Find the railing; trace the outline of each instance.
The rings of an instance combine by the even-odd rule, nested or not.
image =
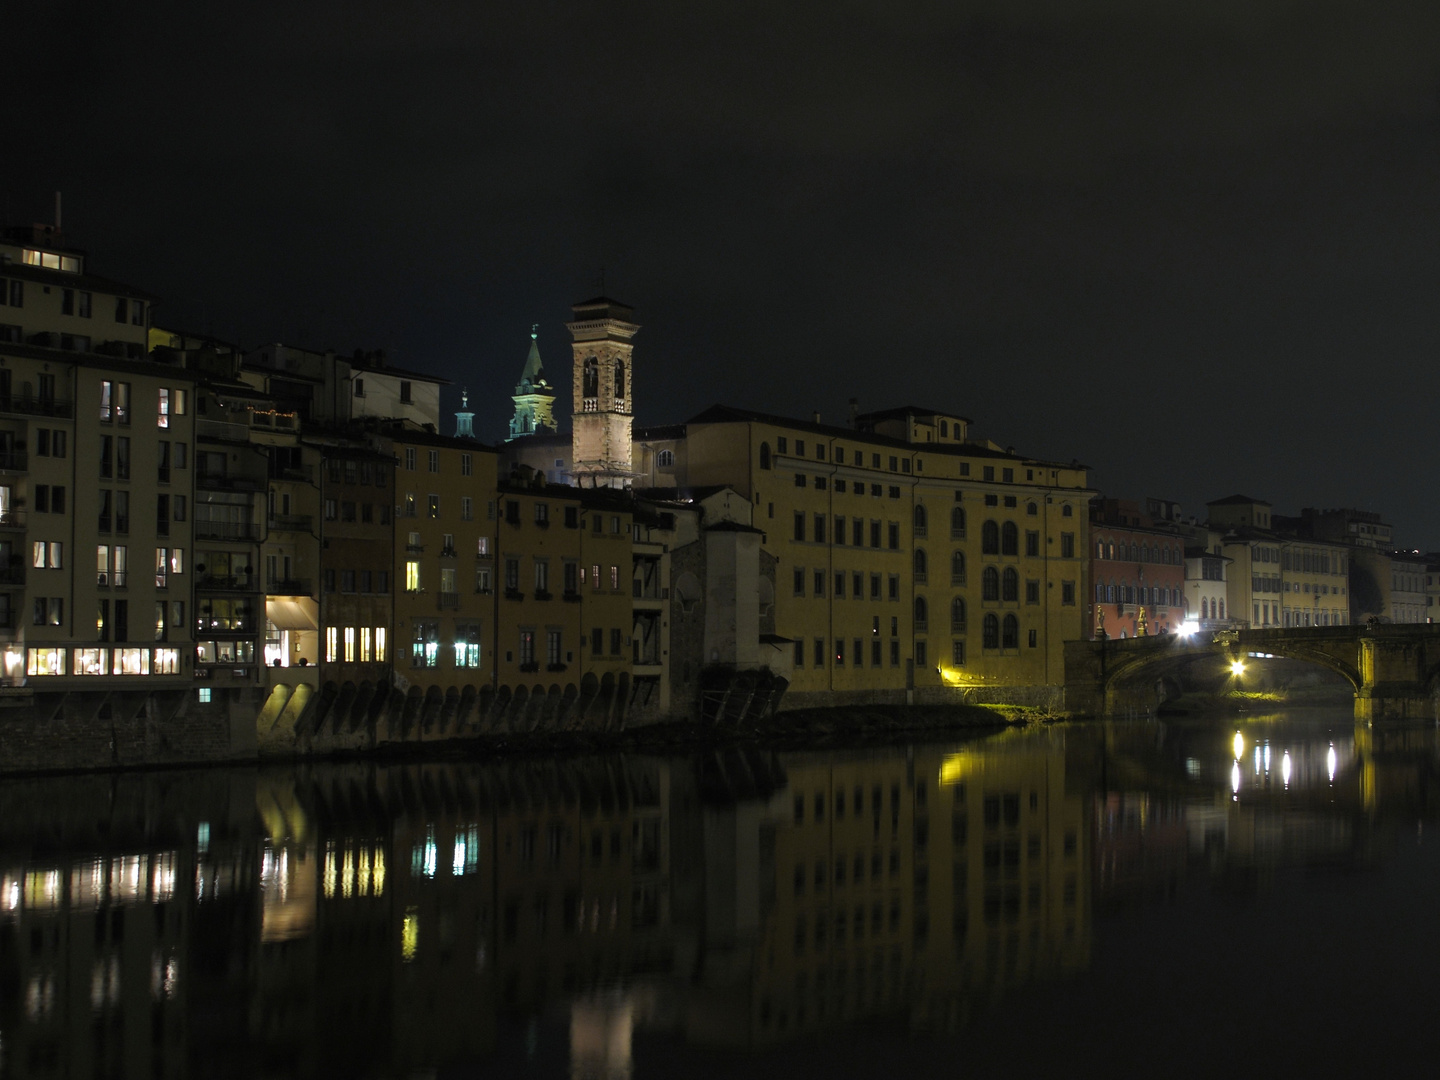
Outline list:
[[[196,438],[203,441],[212,441],[245,443],[249,442],[249,430],[247,425],[213,420],[197,419],[195,423]]]
[[[0,470],[11,471],[23,471],[27,469],[27,453],[22,450],[12,450],[0,452]]]
[[[258,491],[264,487],[264,482],[258,478],[246,476],[196,470],[196,486],[200,488],[225,490]]]
[[[270,517],[269,526],[272,531],[291,532],[311,532],[313,519],[311,515],[276,514]]]
[[[0,513],[0,528],[17,529],[24,529],[26,524],[25,511],[10,509]]]
[[[0,396],[0,413],[7,413],[53,417],[72,418],[74,414],[73,402],[69,401],[23,397]]]
[[[216,521],[197,519],[194,523],[194,535],[196,539],[219,540],[258,540],[260,536],[260,526],[256,523]]]
[[[6,587],[23,586],[26,581],[26,569],[23,563],[0,569],[0,587]]]
[[[266,586],[266,592],[273,595],[292,596],[313,596],[312,583],[310,579],[291,579],[269,582]]]
[[[460,597],[458,592],[442,592],[437,595],[437,608],[440,610],[458,610]]]
[[[196,631],[198,636],[210,637],[217,635],[242,634],[254,634],[256,627],[254,619],[230,617],[211,617],[202,615],[196,622]]]
[[[251,592],[258,591],[258,584],[250,580],[249,575],[240,575],[220,576],[207,574],[199,576],[194,585],[198,590],[217,591],[236,591]]]

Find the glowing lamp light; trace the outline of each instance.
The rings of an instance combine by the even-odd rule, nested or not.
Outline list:
[[[1292,773],[1292,763],[1290,754],[1287,749],[1282,755],[1281,770],[1283,785],[1288,789]]]
[[[1232,765],[1231,776],[1232,798],[1238,798],[1238,792],[1241,780],[1241,772],[1238,760]]]
[[[1176,631],[1177,635],[1181,637],[1189,637],[1199,632],[1200,627],[1198,622],[1192,619],[1187,619],[1180,624]]]
[[[1329,780],[1333,785],[1337,766],[1337,754],[1333,742],[1329,746],[1327,754],[1327,767]]]
[[[1237,763],[1244,754],[1245,746],[1245,741],[1242,733],[1237,729],[1233,741],[1234,756]]]
[[[1240,659],[1236,659],[1231,662],[1230,667],[1232,674],[1238,677],[1244,673],[1245,669],[1244,662]]]

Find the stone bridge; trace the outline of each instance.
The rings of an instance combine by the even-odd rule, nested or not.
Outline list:
[[[1240,630],[1197,634],[1187,638],[1168,635],[1154,637],[1067,642],[1065,657],[1066,708],[1074,715],[1107,716],[1144,699],[1153,704],[1155,683],[1176,675],[1196,660],[1212,655],[1242,660],[1247,653],[1264,653],[1317,664],[1344,677],[1354,689],[1356,720],[1417,718],[1440,719],[1440,625],[1430,624],[1362,626]]]

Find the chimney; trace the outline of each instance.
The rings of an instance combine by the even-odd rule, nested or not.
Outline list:
[[[821,414],[818,410],[813,412],[813,421],[816,425],[821,423]]]
[[[849,399],[849,423],[852,428],[856,427],[858,415],[858,398],[853,397]]]

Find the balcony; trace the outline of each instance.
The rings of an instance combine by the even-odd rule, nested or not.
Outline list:
[[[0,451],[0,471],[19,472],[27,471],[28,466],[28,454],[22,450],[10,450]]]
[[[313,516],[309,515],[277,514],[270,517],[269,522],[269,527],[272,532],[289,532],[308,533],[312,531]]]
[[[314,471],[312,467],[304,465],[288,464],[276,464],[272,462],[269,472],[270,479],[275,480],[299,482],[314,484]]]
[[[0,516],[0,529],[13,529],[24,530],[26,526],[26,519],[25,512],[21,510],[7,509]]]
[[[257,523],[217,521],[198,519],[194,522],[194,538],[201,540],[254,541],[260,539],[260,527]]]
[[[200,638],[226,637],[237,635],[253,636],[256,631],[256,624],[253,619],[230,616],[214,617],[203,614],[196,622],[196,635]]]
[[[222,576],[203,574],[195,581],[195,588],[199,591],[254,593],[258,591],[258,583],[252,581],[250,575],[236,575]]]
[[[258,478],[229,474],[222,472],[208,472],[204,470],[196,470],[196,488],[210,490],[258,492],[264,488],[264,482]]]
[[[551,593],[546,589],[536,589],[534,593],[534,598],[538,601],[547,601],[553,598]]]
[[[59,400],[8,396],[0,396],[0,413],[4,413],[27,416],[36,416],[66,418],[73,418],[74,414],[73,402]]]
[[[230,443],[249,443],[249,430],[248,425],[196,418],[195,431],[197,440]]]
[[[26,582],[26,568],[24,564],[17,562],[16,564],[0,569],[0,588],[6,588],[23,587]]]
[[[460,597],[458,592],[440,592],[437,596],[437,608],[440,610],[458,610]]]
[[[268,583],[265,590],[268,595],[278,596],[309,597],[314,596],[311,579],[286,579]]]

